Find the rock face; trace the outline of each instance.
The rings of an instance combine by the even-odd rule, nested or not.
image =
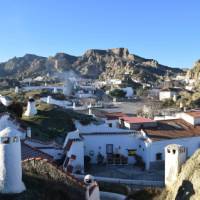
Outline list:
[[[55,72],[60,72],[72,70],[78,74],[86,77],[93,78],[99,78],[103,80],[110,78],[114,78],[123,79],[128,77],[133,79],[134,78],[149,81],[154,81],[161,76],[167,74],[175,74],[181,72],[181,69],[172,68],[162,65],[161,65],[156,61],[152,59],[146,59],[133,54],[129,53],[128,49],[124,48],[116,48],[112,49],[104,50],[93,49],[86,51],[83,55],[78,57],[69,55],[64,53],[58,53],[54,56],[48,58],[35,55],[27,54],[25,56],[17,58],[13,58],[4,63],[0,63],[0,77],[5,76],[14,76],[19,77],[21,76],[25,77],[29,76],[44,75],[48,73]]]
[[[165,190],[162,194],[159,199],[162,200],[198,200],[200,196],[200,183],[199,179],[200,175],[200,150],[197,150],[191,158],[183,165],[180,173],[177,180],[169,191]]]
[[[199,60],[197,61],[196,61],[192,69],[190,70],[188,70],[187,75],[186,74],[187,78],[198,80],[200,77],[200,60]]]

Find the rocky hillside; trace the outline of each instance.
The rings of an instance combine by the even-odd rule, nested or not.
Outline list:
[[[196,62],[195,63],[192,69],[188,70],[187,75],[188,78],[198,80],[200,77],[200,60],[199,60]]]
[[[156,61],[152,59],[146,59],[133,54],[129,53],[128,49],[124,48],[114,48],[116,49],[100,50],[96,50],[94,49],[86,51],[83,55],[78,57],[69,55],[64,53],[58,53],[54,56],[50,57],[43,57],[35,55],[27,54],[22,57],[16,57],[11,59],[6,62],[0,64],[0,77],[5,76],[25,77],[30,76],[35,76],[50,73],[67,71],[71,70],[75,72],[79,75],[91,78],[99,78],[103,80],[110,78],[116,78],[123,79],[125,78],[140,79],[148,81],[153,81],[167,73],[173,75],[182,71],[179,69],[171,68],[160,64]]]
[[[159,199],[162,200],[198,200],[200,197],[200,183],[199,179],[200,175],[200,150],[197,150],[193,156],[183,165],[181,172],[178,177],[178,179],[170,191],[164,191]]]

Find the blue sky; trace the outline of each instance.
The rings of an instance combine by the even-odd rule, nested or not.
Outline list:
[[[0,0],[0,62],[15,56],[22,56],[26,53],[32,53],[44,56],[48,56],[53,55],[57,52],[64,52],[75,55],[82,55],[85,50],[93,48],[102,49],[121,47],[126,47],[131,52],[147,58],[153,58],[164,64],[175,67],[191,67],[196,60],[200,58],[200,0]]]

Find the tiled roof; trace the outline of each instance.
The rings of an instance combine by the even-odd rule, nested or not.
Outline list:
[[[27,159],[40,157],[45,158],[49,160],[51,160],[54,158],[52,157],[51,156],[46,154],[39,150],[26,144],[23,141],[21,144],[21,148],[22,160],[26,160]]]
[[[119,134],[124,135],[126,134],[127,135],[133,134],[134,132],[130,130],[124,131],[123,130],[119,132],[105,132],[107,131],[103,132],[99,132],[95,131],[97,132],[85,133],[81,133],[82,136],[85,137],[83,136],[97,135],[121,135]]]
[[[195,118],[200,118],[200,110],[196,111],[191,111],[185,113]]]
[[[140,117],[122,117],[119,119],[126,121],[124,122],[133,123],[142,123],[155,122],[154,120],[148,118]]]
[[[155,141],[171,139],[183,138],[200,136],[200,125],[194,126],[188,123],[182,119],[175,119],[171,120],[166,120],[158,121],[157,123],[157,127],[151,128],[147,128],[143,129],[143,130],[151,140]]]

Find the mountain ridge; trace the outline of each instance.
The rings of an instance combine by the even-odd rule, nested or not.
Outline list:
[[[5,62],[0,63],[0,77],[5,76],[27,77],[30,76],[44,75],[48,73],[59,72],[67,71],[72,70],[79,75],[82,76],[95,79],[98,78],[104,80],[109,78],[113,78],[124,79],[125,76],[129,76],[131,78],[136,78],[144,80],[154,81],[158,78],[167,74],[171,74],[171,75],[182,72],[182,70],[177,68],[173,68],[163,65],[159,64],[157,60],[151,59],[147,59],[134,54],[131,54],[127,48],[114,48],[105,50],[101,49],[90,49],[85,52],[82,56],[74,56],[63,52],[57,53],[53,56],[46,57],[40,56],[33,54],[26,54],[21,57],[16,57],[12,58]]]

